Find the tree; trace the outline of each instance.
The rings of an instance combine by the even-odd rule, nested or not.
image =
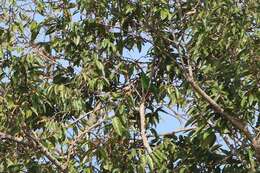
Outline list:
[[[255,0],[209,0],[205,1],[179,0],[174,1],[160,0],[156,1],[144,0],[136,1],[98,0],[57,1],[31,0],[3,0],[0,6],[0,38],[1,42],[0,61],[0,172],[155,172],[259,172],[260,150],[257,131],[259,113],[260,87],[260,20],[259,3]],[[184,128],[165,134],[159,134],[156,127],[164,113],[185,119]],[[139,59],[125,55],[129,51],[139,51],[147,55]]]

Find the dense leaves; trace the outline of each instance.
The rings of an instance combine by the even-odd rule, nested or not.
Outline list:
[[[0,150],[0,172],[181,172],[217,172],[221,173],[242,172],[256,172],[260,170],[260,144],[258,137],[260,90],[260,3],[256,0],[209,0],[205,1],[195,0],[160,0],[156,1],[144,0],[137,1],[95,0],[58,1],[28,0],[5,0],[0,3]],[[166,114],[172,115],[182,122],[181,128],[169,133],[159,133],[157,126]]]

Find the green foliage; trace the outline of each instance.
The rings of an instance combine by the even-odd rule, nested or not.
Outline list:
[[[124,1],[108,0],[46,1],[40,0],[30,1],[10,0],[0,3],[0,152],[0,172],[115,172],[214,172],[218,173],[257,172],[260,168],[257,156],[257,148],[252,146],[252,140],[259,132],[255,125],[259,125],[260,82],[260,3],[256,0],[241,1],[237,0],[177,1],[157,0]],[[165,114],[172,114],[178,119],[184,119],[184,131],[159,135],[156,126]],[[145,129],[142,128],[140,104],[145,101]],[[153,152],[148,151],[144,137],[145,135]],[[249,128],[250,138],[240,126]],[[133,52],[138,52],[146,55],[140,58]],[[142,129],[147,132],[141,135]]]

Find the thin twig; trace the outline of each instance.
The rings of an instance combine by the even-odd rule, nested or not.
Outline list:
[[[83,119],[87,116],[93,113],[95,111],[93,110],[90,111],[84,114],[69,124],[64,127],[67,128],[78,122]],[[100,107],[100,109],[101,109],[101,108]]]
[[[79,133],[71,143],[69,146],[68,151],[66,167],[68,167],[71,156],[74,154],[74,150],[77,144],[78,143],[79,143],[84,136],[91,130],[99,125],[104,122],[104,116],[99,122],[95,122],[96,120],[96,115],[94,115],[96,112],[97,111],[101,109],[101,102],[99,102],[98,104],[97,102],[97,106],[93,109],[93,116],[92,119],[94,120],[89,120],[89,125],[86,126],[84,130]],[[94,124],[91,124],[92,123]]]
[[[102,120],[94,124],[80,133],[79,134],[71,144],[68,150],[67,164],[66,165],[68,166],[70,158],[74,155],[74,150],[77,144],[78,143],[80,142],[82,138],[94,128],[98,126],[102,123],[103,123],[105,119],[102,119]]]
[[[172,135],[177,133],[190,131],[196,129],[196,127],[187,127],[183,128],[180,128],[175,130],[171,132],[159,134],[159,136],[165,136]]]

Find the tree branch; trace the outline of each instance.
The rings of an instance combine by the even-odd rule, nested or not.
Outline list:
[[[241,120],[230,115],[219,105],[206,93],[205,93],[195,81],[193,77],[193,75],[192,70],[190,64],[188,67],[188,74],[186,74],[184,75],[187,80],[190,84],[194,91],[200,95],[207,103],[211,105],[212,109],[217,113],[218,113],[224,117],[226,119],[231,122],[233,126],[234,126],[244,133],[247,139],[250,139],[248,140],[252,141],[252,138],[250,133],[245,124]]]
[[[143,144],[148,153],[151,153],[152,151],[152,150],[149,144],[146,134],[145,129],[146,129],[145,126],[146,126],[145,119],[145,103],[146,102],[142,101],[139,108],[140,120],[141,138],[142,137]]]
[[[40,47],[41,46],[33,43],[29,43],[29,46],[33,49],[35,54],[39,56],[44,60],[46,61],[46,60],[51,62],[52,64],[56,63],[56,58],[48,53],[48,52],[45,51],[44,48]]]
[[[66,167],[63,166],[62,163],[57,160],[48,150],[40,141],[40,139],[32,132],[31,134],[27,132],[26,131],[26,135],[29,136],[27,137],[34,141],[36,145],[34,146],[38,149],[55,165],[62,173],[66,173],[68,172],[66,168]]]
[[[0,132],[0,137],[1,141],[3,139],[5,139],[16,142],[17,143],[19,143],[25,145],[27,144],[23,141],[23,139],[16,137],[10,135],[2,132]]]
[[[195,81],[193,77],[192,67],[191,66],[188,58],[188,64],[184,63],[183,59],[181,58],[182,63],[182,67],[176,60],[177,67],[178,65],[180,69],[183,69],[184,76],[185,78],[190,84],[195,92],[199,94],[206,102],[210,104],[214,111],[220,114],[224,118],[231,122],[233,126],[234,126],[239,129],[239,130],[245,134],[246,138],[252,141],[252,137],[250,133],[245,124],[241,120],[234,117],[225,112],[223,108],[216,103],[212,98],[205,93]],[[164,50],[160,49],[160,47],[156,46],[159,49],[169,55],[170,55],[169,53]],[[185,70],[185,64],[187,65],[188,69],[188,71]],[[169,41],[173,44],[175,44],[175,42],[167,39]],[[182,45],[178,44],[177,47]]]

